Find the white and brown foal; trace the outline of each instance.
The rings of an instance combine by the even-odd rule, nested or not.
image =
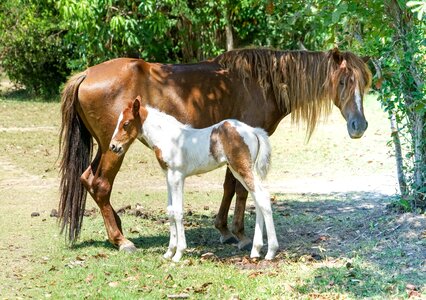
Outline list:
[[[257,174],[261,178],[265,177],[269,168],[271,150],[267,134],[263,129],[251,127],[236,120],[228,119],[205,129],[195,129],[178,121],[174,118],[151,107],[141,105],[141,100],[139,96],[122,111],[110,144],[110,150],[122,156],[136,138],[145,143],[154,151],[157,159],[166,176],[168,192],[168,212],[170,224],[170,242],[164,257],[179,261],[187,247],[183,224],[183,188],[185,178],[192,175],[204,173],[218,168],[227,164],[234,175],[251,194],[256,206],[256,222],[251,257],[259,257],[263,242],[263,224],[266,224],[268,243],[268,250],[265,258],[269,260],[274,258],[278,247],[271,207],[269,193],[263,188]]]

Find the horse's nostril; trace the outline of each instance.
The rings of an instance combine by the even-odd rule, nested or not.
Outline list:
[[[114,151],[115,151],[116,147],[114,144],[111,144],[110,147],[111,150]]]
[[[351,122],[351,127],[355,132],[358,128],[357,123],[355,120]]]

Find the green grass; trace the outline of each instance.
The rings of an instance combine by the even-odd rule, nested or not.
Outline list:
[[[180,263],[176,264],[161,258],[168,244],[168,226],[165,213],[166,201],[165,181],[153,155],[140,144],[133,144],[117,177],[111,200],[115,208],[138,203],[144,208],[145,218],[125,213],[122,218],[125,235],[137,245],[138,251],[131,255],[119,252],[106,241],[106,232],[98,210],[85,219],[81,237],[73,247],[68,247],[63,236],[59,234],[56,219],[49,216],[51,209],[56,208],[58,199],[57,145],[60,120],[59,103],[31,102],[10,98],[0,100],[0,258],[0,299],[32,298],[77,299],[165,299],[173,295],[187,296],[191,299],[315,299],[399,299],[408,297],[407,284],[415,285],[418,293],[425,293],[425,276],[426,217],[410,214],[396,214],[384,209],[393,197],[362,188],[375,178],[392,178],[394,171],[393,158],[388,155],[388,120],[373,97],[368,98],[365,108],[370,127],[361,140],[349,140],[342,117],[336,111],[326,123],[318,128],[310,142],[306,144],[304,131],[284,120],[272,138],[273,164],[267,183],[274,198],[274,218],[281,251],[273,262],[248,259],[249,252],[240,252],[235,245],[220,245],[218,232],[214,228],[214,217],[220,204],[224,169],[188,179],[185,190],[186,229],[188,250]],[[245,218],[247,235],[252,236],[255,216],[249,200]],[[350,183],[357,178],[368,178],[364,185],[343,189],[340,184]],[[325,184],[336,188],[336,192],[318,193]],[[96,208],[95,202],[88,198],[87,209]],[[41,213],[39,217],[30,217],[33,212]],[[203,258],[204,253],[213,253],[207,259]]]

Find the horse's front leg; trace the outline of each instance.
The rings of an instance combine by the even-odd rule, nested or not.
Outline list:
[[[98,153],[92,164],[82,175],[81,180],[97,204],[100,209],[104,222],[106,228],[109,241],[123,251],[132,252],[136,250],[136,248],[133,243],[124,237],[121,226],[121,220],[111,205],[110,200],[111,192],[115,177],[121,166],[124,156],[119,156],[109,151],[102,154]],[[94,174],[92,170],[96,170]]]
[[[187,246],[183,222],[183,193],[184,177],[182,173],[170,171],[167,174],[167,180],[168,188],[171,194],[172,202],[171,208],[168,209],[173,213],[176,226],[177,240],[176,251],[172,259],[174,262],[178,262],[181,258]]]

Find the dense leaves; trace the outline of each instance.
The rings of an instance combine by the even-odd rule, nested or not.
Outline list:
[[[10,0],[5,0],[0,5],[0,53],[1,65],[11,80],[24,85],[30,90],[43,96],[48,97],[57,93],[59,85],[64,82],[69,72],[67,65],[68,52],[62,41],[64,33],[58,26],[59,18],[58,13],[48,0],[37,1],[35,0],[22,0],[18,1]]]

